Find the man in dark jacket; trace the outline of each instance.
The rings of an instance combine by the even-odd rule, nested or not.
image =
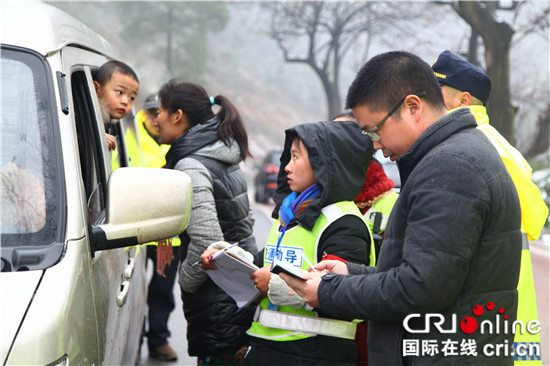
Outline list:
[[[519,201],[513,183],[498,154],[489,141],[476,127],[476,120],[466,108],[447,115],[438,83],[429,65],[416,56],[405,52],[389,52],[375,57],[363,66],[348,92],[347,107],[352,109],[363,132],[371,137],[375,149],[382,149],[385,156],[397,161],[402,183],[400,195],[394,207],[387,226],[385,239],[376,268],[325,261],[315,267],[333,272],[322,275],[310,273],[308,281],[294,281],[288,276],[281,275],[309,304],[335,316],[351,316],[369,320],[368,349],[370,366],[385,365],[513,365],[511,350],[513,341],[512,324],[516,318],[517,294],[516,288],[519,274],[521,245]]]

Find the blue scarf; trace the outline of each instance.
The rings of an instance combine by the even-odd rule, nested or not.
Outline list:
[[[279,216],[284,223],[284,227],[279,226],[279,230],[280,232],[275,251],[275,260],[279,253],[279,246],[291,220],[295,217],[295,214],[299,207],[302,203],[315,197],[322,194],[316,184],[314,184],[305,190],[299,195],[295,192],[293,192],[284,199],[279,212]],[[277,310],[278,306],[273,304],[269,300],[268,309],[271,310]]]
[[[295,192],[293,192],[286,197],[283,202],[280,209],[279,214],[280,217],[284,223],[284,228],[279,227],[280,234],[278,240],[275,253],[279,252],[278,251],[279,245],[285,232],[287,227],[290,222],[295,216],[295,214],[299,207],[302,203],[311,199],[321,194],[319,189],[316,184],[314,184],[305,190],[299,195]]]

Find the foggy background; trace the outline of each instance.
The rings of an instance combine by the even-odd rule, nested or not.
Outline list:
[[[163,83],[174,76],[201,84],[213,96],[223,94],[230,98],[241,112],[249,134],[251,150],[257,162],[273,147],[283,143],[284,129],[299,123],[330,119],[326,94],[320,79],[308,64],[285,62],[284,55],[271,30],[274,19],[281,16],[277,9],[280,3],[265,2],[175,1],[168,2],[148,1],[49,1],[55,6],[71,14],[105,37],[113,46],[116,57],[135,69],[140,79],[140,89],[135,108],[140,109],[146,96],[158,90]],[[381,2],[371,2],[361,15],[367,28],[348,44],[339,68],[338,87],[340,102],[339,109],[343,110],[347,89],[359,68],[372,56],[390,50],[403,50],[415,53],[431,64],[444,49],[466,56],[469,52],[472,27],[452,9],[459,3],[454,1],[404,2]],[[535,170],[549,168],[548,130],[540,127],[549,124],[549,61],[548,2],[481,2],[499,4],[492,17],[497,21],[509,24],[514,31],[509,54],[510,100],[515,113],[512,143],[526,156]],[[284,45],[289,50],[288,57],[305,56],[307,49],[307,37],[285,37]],[[543,134],[546,147],[531,154],[527,154],[536,137]],[[485,69],[485,49],[482,41],[478,38],[477,52],[480,66]],[[332,2],[326,6],[357,6],[362,3]],[[306,13],[296,19],[295,29],[304,24]],[[285,2],[287,7],[300,2]],[[500,106],[488,105],[489,111]],[[327,36],[319,33],[319,39]]]

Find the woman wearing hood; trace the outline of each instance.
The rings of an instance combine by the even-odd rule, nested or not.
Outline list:
[[[366,221],[353,201],[361,189],[373,150],[372,145],[361,133],[356,122],[320,122],[303,124],[287,130],[278,181],[278,188],[274,195],[276,206],[274,213],[275,221],[262,254],[263,267],[251,276],[257,288],[268,295],[259,302],[254,321],[248,333],[251,337],[249,349],[244,361],[244,365],[355,365],[356,355],[355,331],[356,323],[352,319],[338,320],[325,317],[323,313],[310,307],[282,281],[278,275],[269,272],[274,259],[305,272],[316,263],[325,259],[336,259],[364,264],[375,263],[372,238]],[[204,269],[213,268],[208,261],[211,251],[207,251],[201,257]]]
[[[162,86],[159,92],[159,110],[156,122],[159,129],[159,143],[172,145],[166,156],[166,168],[179,170],[189,174],[193,184],[192,211],[187,229],[181,235],[179,282],[181,288],[184,312],[188,325],[187,337],[189,355],[198,357],[198,365],[232,365],[235,352],[247,343],[246,330],[250,324],[254,310],[253,306],[238,308],[233,299],[211,281],[206,273],[193,264],[211,243],[223,240],[237,243],[246,250],[255,252],[257,248],[253,234],[253,219],[249,204],[245,177],[238,164],[249,155],[247,134],[239,113],[231,102],[224,96],[209,97],[203,87],[192,83],[172,80]],[[211,110],[214,105],[220,106],[217,115]]]

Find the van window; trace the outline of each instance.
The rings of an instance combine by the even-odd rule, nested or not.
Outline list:
[[[53,124],[56,114],[51,96],[54,92],[48,68],[41,56],[25,50],[3,46],[1,54],[0,76],[1,84],[1,155],[1,222],[2,270],[12,270],[11,256],[17,257],[17,253],[9,253],[13,248],[25,247],[27,251],[37,247],[46,247],[62,238],[59,232],[63,225],[60,211],[64,206],[64,194],[62,188],[63,170],[59,163],[59,151],[57,126]],[[34,258],[35,265],[41,260]],[[44,258],[43,254],[35,256]],[[29,268],[22,264],[23,269]]]
[[[90,88],[87,82],[86,76],[84,70],[74,72],[71,76],[71,86],[73,93],[73,100],[75,111],[75,115],[79,150],[82,176],[88,204],[88,211],[90,224],[94,225],[101,224],[104,220],[106,189],[105,163],[100,142],[102,137],[97,127],[96,115],[93,106]]]

